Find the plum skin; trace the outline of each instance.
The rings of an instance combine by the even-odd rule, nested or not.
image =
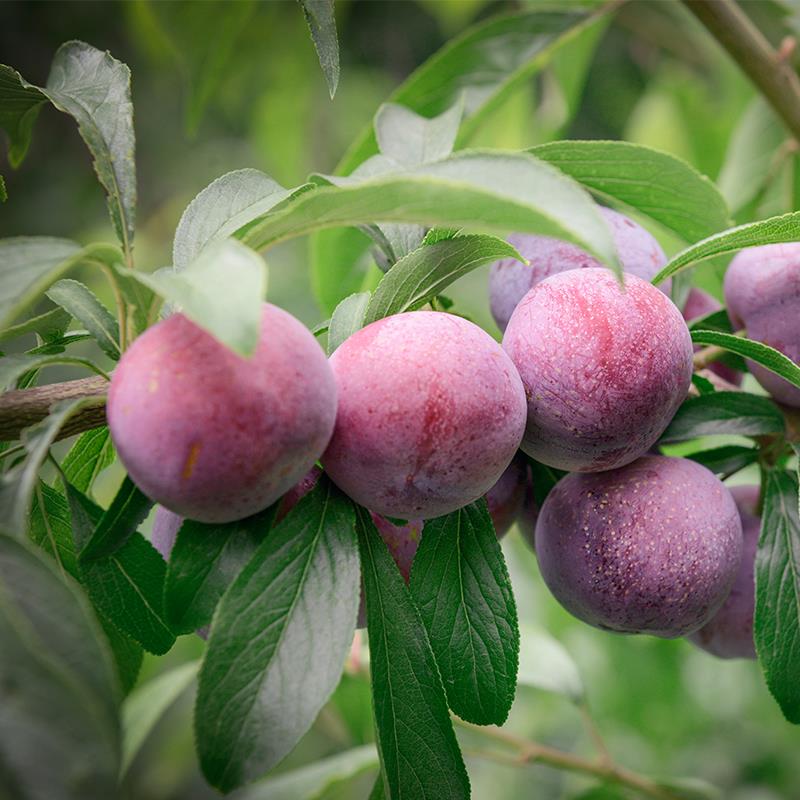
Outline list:
[[[516,453],[525,427],[526,407],[523,387],[516,369],[501,347],[481,328],[462,318],[440,312],[418,311],[398,314],[376,321],[350,336],[329,359],[337,382],[339,405],[333,436],[321,460],[327,474],[340,489],[359,504],[383,516],[405,519],[424,519],[444,515],[476,500],[495,484]]]
[[[800,363],[800,242],[756,246],[743,250],[730,261],[724,280],[724,293],[730,318],[735,327],[746,327],[748,338],[762,342],[782,352],[796,363]],[[748,368],[761,385],[778,401],[794,407],[800,407],[800,389],[758,364],[748,360]]]
[[[759,496],[759,487],[752,485],[730,487],[730,491],[736,503],[741,519],[744,539],[742,560],[732,589],[721,607],[705,625],[688,637],[691,642],[714,656],[726,659],[737,658],[756,659],[756,654],[753,636],[753,625],[755,602],[754,568],[762,518],[756,512]]]
[[[310,332],[294,317],[273,305],[263,304],[259,344],[252,358],[241,358],[180,313],[172,316],[144,332],[125,353],[112,377],[107,406],[108,422],[116,449],[131,478],[147,496],[181,516],[204,522],[229,522],[252,515],[272,504],[303,476],[325,449],[333,429],[336,411],[336,387],[326,356]]]
[[[540,462],[567,471],[593,472],[616,468],[637,459],[655,443],[687,395],[692,373],[692,342],[685,322],[675,305],[653,285],[626,273],[624,293],[613,273],[600,267],[563,272],[541,282],[524,297],[512,315],[502,343],[520,373],[527,398],[527,427],[520,449]]]
[[[526,293],[544,279],[567,270],[602,267],[600,262],[575,244],[545,236],[526,234],[513,234],[507,239],[530,264],[525,264],[513,258],[502,259],[491,266],[489,282],[491,312],[500,330],[504,331],[514,310]],[[650,282],[668,261],[662,249],[651,234],[627,216],[608,208],[600,207],[600,212],[609,227],[623,270]],[[659,286],[665,294],[669,295],[671,283],[668,279]]]
[[[573,473],[563,478],[549,493],[542,507],[536,529],[536,550],[542,577],[557,600],[571,613],[588,624],[611,631],[649,634],[670,639],[691,633],[705,624],[723,603],[735,579],[742,556],[742,527],[736,505],[728,489],[707,468],[686,459],[647,455],[633,463],[613,471],[589,474]]]

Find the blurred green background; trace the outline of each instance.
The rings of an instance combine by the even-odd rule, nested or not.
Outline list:
[[[0,5],[0,61],[12,65],[34,83],[44,83],[54,51],[62,41],[78,38],[110,51],[132,69],[136,126],[139,200],[136,252],[139,268],[152,269],[169,264],[173,231],[188,200],[221,173],[246,166],[260,168],[287,186],[299,185],[310,171],[329,172],[393,87],[455,34],[487,15],[538,3],[487,2],[482,0],[398,0],[394,2],[336,1],[343,76],[335,100],[331,101],[300,10],[295,2],[5,2]],[[800,731],[784,722],[754,663],[718,661],[684,642],[609,635],[576,622],[556,604],[539,580],[534,555],[515,531],[504,541],[522,623],[550,632],[564,644],[583,675],[592,712],[616,759],[635,770],[661,776],[694,776],[714,783],[732,800],[800,799]],[[478,134],[475,144],[514,148],[554,138],[620,138],[651,145],[683,157],[714,179],[723,168],[732,137],[755,95],[747,82],[676,1],[627,3],[599,42],[578,109],[571,119],[546,72],[515,95]],[[10,198],[0,209],[0,236],[27,234],[65,235],[83,242],[113,239],[103,198],[73,121],[46,107],[37,125],[28,159],[15,173],[0,159]],[[125,783],[125,797],[156,800],[215,797],[199,775],[193,751],[190,692],[178,701],[139,754]],[[365,679],[348,675],[310,733],[280,769],[287,770],[371,740],[369,693]],[[538,766],[511,767],[468,756],[475,798],[574,798],[592,786],[592,780]],[[521,734],[581,753],[592,752],[577,709],[562,697],[521,686],[508,726]],[[312,326],[324,318],[310,291],[305,241],[288,243],[270,253],[270,298]],[[737,218],[763,216],[793,207],[787,169],[780,162],[763,186],[747,194]],[[461,280],[450,293],[458,309],[498,335],[488,311],[485,268]],[[201,654],[203,642],[190,635],[163,659],[147,657],[140,681]],[[791,18],[791,9],[779,3],[757,2],[744,5],[774,41]],[[325,797],[366,798],[375,775],[373,770],[326,793]],[[696,282],[719,295],[724,264],[712,263],[697,271]],[[121,473],[112,468],[102,481],[110,498]],[[767,171],[751,152],[743,158],[757,177]],[[82,276],[102,297],[107,289],[94,274]],[[681,244],[654,230],[670,253]],[[740,474],[735,481],[753,481],[754,475]]]

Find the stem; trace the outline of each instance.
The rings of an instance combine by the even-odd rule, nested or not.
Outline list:
[[[794,137],[800,141],[800,80],[784,52],[778,52],[733,0],[682,0],[686,6],[726,50],[761,92],[785,123]]]
[[[719,359],[728,352],[725,348],[716,345],[712,345],[701,349],[694,354],[693,359],[693,363],[695,370],[704,369]]]

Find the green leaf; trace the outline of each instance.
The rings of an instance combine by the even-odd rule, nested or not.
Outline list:
[[[244,357],[254,354],[259,339],[263,300],[266,293],[266,265],[258,254],[234,240],[226,239],[206,246],[197,258],[184,270],[163,269],[149,274],[125,269],[124,274],[142,283],[167,300],[178,305],[183,313],[225,345]]]
[[[339,51],[334,10],[334,0],[299,0],[302,7],[328,88],[331,99],[335,96],[338,84],[340,71],[339,60]]]
[[[72,279],[62,279],[51,286],[46,295],[79,321],[93,336],[105,354],[115,361],[120,357],[119,334],[118,323],[107,309],[85,285]]]
[[[120,734],[117,714],[119,699],[110,659],[97,623],[81,592],[71,579],[59,576],[50,564],[35,556],[20,542],[0,534],[0,758],[4,796],[61,800],[105,800],[116,795],[120,753]]]
[[[754,623],[754,634],[757,653],[769,689],[777,701],[788,721],[800,725],[800,685],[796,679],[800,666],[800,516],[798,512],[798,480],[796,475],[782,470],[768,470],[763,479],[763,506],[761,530],[756,558],[756,599]]]
[[[375,116],[374,125],[377,142],[382,154],[391,158],[397,163],[406,167],[414,167],[443,159],[452,153],[463,111],[463,104],[460,100],[441,114],[430,119],[419,115],[405,106],[392,103],[382,105]]]
[[[0,391],[4,391],[15,387],[16,383],[20,377],[31,371],[37,371],[48,366],[67,366],[84,367],[95,373],[108,379],[108,375],[98,366],[88,359],[57,354],[53,355],[47,355],[13,354],[0,359]]]
[[[197,195],[186,208],[177,227],[173,244],[173,265],[176,270],[184,270],[197,259],[206,247],[213,243],[227,238],[253,220],[262,216],[299,190],[288,190],[281,186],[266,174],[256,169],[243,169],[227,173],[214,181]]]
[[[117,675],[124,695],[128,694],[136,683],[142,665],[144,653],[142,646],[117,628],[108,618],[97,614],[114,658]]]
[[[82,545],[79,556],[82,562],[88,561],[108,556],[120,549],[134,533],[147,516],[154,504],[152,500],[144,495],[127,474],[108,510],[103,513],[89,539]]]
[[[782,433],[784,429],[784,420],[782,414],[770,399],[764,396],[735,392],[717,392],[687,399],[680,407],[660,439],[661,443],[677,442],[710,435],[731,435],[754,436]]]
[[[730,225],[729,214],[725,201],[711,180],[677,157],[644,146],[622,141],[574,141],[570,140],[544,144],[531,148],[528,152],[560,169],[604,199],[622,203],[646,215],[691,243]]]
[[[175,633],[188,633],[208,624],[220,599],[249,561],[271,527],[277,506],[273,506],[260,513],[236,522],[224,524],[206,524],[189,520],[184,521],[177,535],[168,563],[165,587],[165,604],[167,619]]]
[[[26,530],[31,498],[38,480],[37,476],[40,468],[47,456],[50,447],[56,439],[60,430],[67,421],[81,409],[103,402],[102,398],[82,398],[62,401],[52,407],[50,415],[40,422],[24,430],[22,434],[22,442],[26,451],[26,457],[16,465],[0,476],[0,532],[21,538]]]
[[[800,367],[778,350],[760,342],[733,335],[715,331],[691,330],[692,341],[697,344],[716,345],[736,354],[752,360],[789,381],[796,386],[800,387]]]
[[[82,253],[79,245],[69,240],[50,237],[15,237],[0,240],[0,329],[4,329],[27,308],[37,300],[50,284],[79,261]]]
[[[377,742],[389,798],[415,797],[419,800],[465,800],[470,796],[469,781],[448,712],[446,697],[429,639],[418,611],[389,551],[366,510],[357,507],[356,512],[365,596],[370,653],[370,668]]]
[[[328,330],[328,340],[327,351],[330,356],[342,343],[365,324],[365,316],[371,295],[368,291],[350,295],[341,301],[336,307],[331,318]]]
[[[526,456],[526,460],[531,471],[531,482],[533,489],[534,499],[538,507],[541,507],[549,492],[562,477],[567,473],[536,461],[531,458]]]
[[[520,646],[517,613],[508,573],[500,546],[484,499],[442,517],[426,521],[422,538],[413,563],[409,587],[426,629],[441,675],[450,708],[461,718],[474,723],[502,725],[507,717],[514,699]]]
[[[389,222],[412,222],[460,227],[480,227],[505,232],[513,230],[551,235],[572,241],[588,250],[609,265],[618,266],[609,231],[588,194],[569,178],[529,155],[499,151],[468,151],[433,164],[420,166],[411,171],[364,180],[353,178],[338,186],[325,186],[302,194],[284,208],[255,223],[242,234],[242,241],[257,249],[315,230],[340,225],[354,225],[378,219]]]
[[[38,89],[27,84],[16,71],[5,65],[0,65],[0,126],[6,133],[9,140],[8,159],[11,166],[15,168],[22,163],[29,147],[33,127],[42,105],[46,102],[46,98]]]
[[[657,284],[696,263],[718,256],[732,253],[745,248],[767,244],[791,242],[800,240],[800,212],[793,212],[767,219],[738,226],[708,237],[694,244],[675,255],[651,282]]]
[[[72,318],[63,308],[55,308],[42,314],[28,319],[16,325],[6,329],[0,333],[0,342],[14,339],[29,333],[35,333],[46,341],[60,338],[69,326]]]
[[[123,727],[121,775],[125,774],[149,734],[166,711],[188,687],[196,677],[200,664],[198,660],[178,666],[157,676],[138,688],[127,697],[122,708],[122,723]]]
[[[80,492],[85,494],[89,492],[97,476],[114,461],[115,453],[107,426],[101,426],[80,435],[71,448],[61,463],[61,468],[68,482]]]
[[[727,333],[732,333],[734,332],[726,310],[724,308],[692,321],[688,325],[690,331],[697,330],[715,330]]]
[[[759,456],[759,451],[757,447],[749,447],[737,445],[727,445],[694,453],[687,454],[683,457],[696,461],[715,473],[727,476],[732,474],[757,461]]]
[[[389,315],[419,308],[431,300],[453,282],[479,266],[504,258],[522,258],[511,245],[497,237],[484,235],[466,235],[438,241],[432,244],[425,244],[398,261],[384,276],[372,295],[363,321],[364,325]]]
[[[544,631],[533,627],[523,625],[520,632],[521,640],[518,685],[530,687],[565,696],[575,703],[582,703],[585,699],[585,689],[578,669],[572,658],[560,642]]]
[[[365,772],[373,770],[378,766],[378,754],[373,744],[347,750],[290,771],[256,782],[237,793],[237,800],[319,800],[340,785]]]
[[[165,620],[163,605],[163,589],[167,565],[153,546],[140,533],[133,533],[121,547],[108,557],[80,563],[81,580],[98,612],[109,619],[119,630],[141,644],[148,651],[159,655],[169,651],[175,639]],[[66,490],[76,548],[80,551],[90,539],[97,525],[103,516],[103,510],[67,483]]]
[[[336,228],[319,232],[310,238],[311,276],[312,290],[315,298],[325,313],[331,314],[339,302],[350,294],[361,291],[370,277],[371,271],[378,272],[374,264],[374,260],[369,251],[371,241],[362,230],[355,228]]]
[[[654,780],[658,787],[666,791],[676,800],[720,800],[723,796],[721,791],[716,787],[700,779],[679,777],[677,778],[661,778]]]
[[[223,597],[213,619],[207,652],[200,675],[195,718],[197,747],[203,772],[211,784],[226,792],[263,774],[284,758],[306,731],[338,682],[353,635],[359,598],[358,561],[351,504],[324,478],[267,537]]]
[[[8,198],[7,191],[5,183],[5,179],[3,177],[0,173],[0,202],[6,202]]]

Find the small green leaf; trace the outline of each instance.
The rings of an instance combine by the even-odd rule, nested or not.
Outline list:
[[[107,309],[85,285],[72,279],[62,279],[51,286],[47,293],[48,297],[80,322],[93,336],[105,354],[114,360],[118,360],[120,355],[118,323]]]
[[[743,392],[716,392],[687,399],[680,407],[660,439],[662,443],[678,442],[709,435],[727,435],[758,436],[768,434],[782,433],[784,429],[784,420],[782,414],[769,398]]]
[[[124,695],[128,694],[135,685],[143,662],[144,652],[142,646],[120,630],[106,617],[98,613],[98,617],[115,661],[116,671]]]
[[[419,800],[466,800],[470,797],[469,781],[449,715],[444,689],[426,630],[400,573],[385,544],[366,510],[356,507],[356,514],[366,603],[370,656],[370,668],[377,743],[389,798],[413,797]]]
[[[109,654],[99,627],[82,593],[72,579],[58,575],[51,564],[37,557],[20,542],[0,534],[0,720],[0,756],[3,796],[21,798],[50,798],[58,800],[105,800],[116,795],[120,753],[118,713],[119,696]]]
[[[188,687],[196,677],[200,665],[200,661],[193,661],[174,668],[157,676],[138,688],[127,697],[122,708],[122,723],[123,727],[121,775],[125,774],[149,734],[166,711]]]
[[[518,686],[525,686],[563,695],[576,704],[585,701],[585,688],[576,664],[561,643],[543,630],[523,625],[520,632],[520,652]]]
[[[800,515],[798,511],[798,477],[794,474],[780,469],[767,471],[763,479],[763,506],[761,530],[756,558],[756,600],[754,626],[756,650],[768,686],[788,721],[800,725],[800,685],[796,679],[800,666]]]
[[[338,85],[340,72],[338,43],[334,10],[334,0],[299,0],[302,7],[328,88],[331,99],[335,96]]]
[[[322,479],[266,538],[220,602],[212,623],[208,649],[200,675],[195,718],[197,747],[203,772],[211,784],[226,791],[259,777],[279,762],[306,732],[338,682],[354,631],[359,598],[358,555],[353,528],[352,505],[329,481]]]
[[[15,168],[21,164],[28,150],[31,139],[33,127],[42,105],[48,100],[40,90],[26,83],[18,72],[5,65],[0,65],[0,126],[6,133],[9,140],[8,159],[11,166]]]
[[[263,300],[266,293],[266,265],[258,254],[234,240],[228,239],[206,246],[197,258],[185,269],[180,272],[166,268],[150,274],[125,269],[124,274],[144,284],[165,299],[178,305],[183,313],[227,346],[244,357],[254,354],[259,339]]]
[[[694,264],[717,256],[729,254],[745,248],[767,244],[792,242],[800,240],[800,212],[794,212],[734,227],[703,239],[675,255],[651,282],[658,284]]]
[[[47,355],[13,354],[0,359],[0,391],[4,391],[15,387],[16,383],[20,377],[31,371],[36,371],[49,366],[71,366],[85,368],[108,379],[108,375],[102,369],[89,359],[62,355]],[[50,343],[49,347],[52,347],[54,343]]]
[[[368,291],[348,296],[337,305],[331,318],[328,330],[328,355],[332,354],[342,343],[365,324],[365,316],[371,295]]]
[[[450,708],[461,718],[474,723],[502,725],[509,713],[515,692],[520,645],[517,613],[507,568],[485,501],[481,500],[443,517],[426,521],[422,538],[413,563],[409,587],[426,629],[441,675]]]
[[[61,463],[61,468],[68,482],[79,491],[85,494],[89,492],[97,476],[114,461],[115,453],[107,425],[82,433],[75,442]]]
[[[0,332],[0,342],[14,339],[29,333],[35,333],[46,341],[60,338],[69,326],[72,318],[63,308],[55,308],[40,315],[28,319]]]
[[[410,109],[393,103],[384,104],[379,109],[374,119],[375,134],[381,153],[406,167],[413,167],[439,160],[448,156],[452,153],[463,111],[463,104],[460,100],[441,114],[432,118],[421,116]]]
[[[749,447],[737,445],[726,445],[720,447],[694,453],[687,454],[683,457],[696,461],[715,473],[728,476],[756,462],[759,456],[759,451],[757,447]]]
[[[726,333],[732,333],[734,332],[726,310],[724,308],[692,321],[688,325],[690,331],[697,330],[714,330]]]

